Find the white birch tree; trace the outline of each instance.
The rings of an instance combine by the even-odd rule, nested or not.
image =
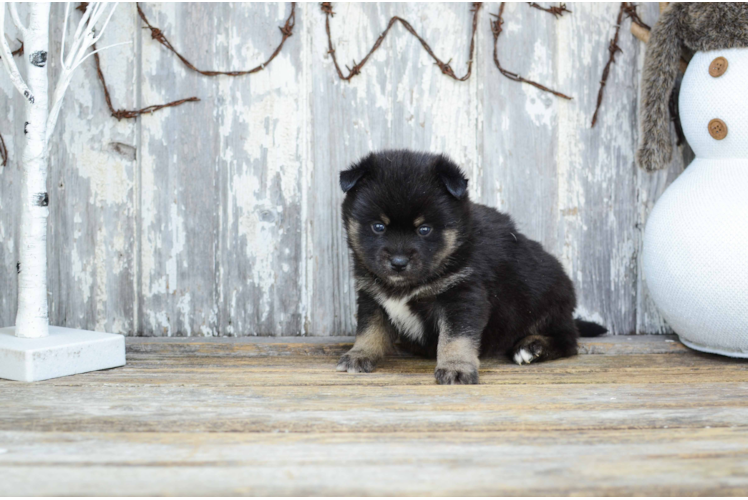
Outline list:
[[[50,3],[29,3],[28,26],[24,25],[14,3],[7,3],[12,20],[23,39],[26,80],[22,77],[14,61],[4,33],[5,5],[0,5],[0,56],[14,86],[25,98],[24,146],[22,156],[22,184],[20,196],[23,208],[21,213],[18,273],[18,307],[15,332],[17,337],[39,338],[48,336],[47,269],[47,256],[46,247],[48,208],[47,177],[49,141],[57,120],[64,96],[76,68],[93,53],[89,48],[99,40],[109,22],[117,4],[89,3],[67,48],[66,41],[70,11],[70,2],[66,5],[60,55],[61,72],[50,102],[48,98],[48,63]],[[101,21],[98,31],[95,26]]]

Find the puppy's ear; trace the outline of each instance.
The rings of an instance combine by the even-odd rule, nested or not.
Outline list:
[[[358,167],[354,167],[347,170],[340,172],[340,186],[344,193],[346,193],[353,188],[363,175],[365,175],[366,171],[364,168]]]
[[[362,177],[370,170],[373,159],[371,155],[353,165],[348,169],[340,172],[340,177],[339,177],[341,189],[346,193],[355,186]]]
[[[446,157],[440,156],[437,160],[435,167],[437,174],[446,187],[449,193],[457,199],[463,199],[467,192],[468,180],[464,175],[459,167]]]

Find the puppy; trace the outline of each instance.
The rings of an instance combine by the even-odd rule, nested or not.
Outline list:
[[[572,318],[576,305],[574,286],[557,259],[545,251],[540,244],[519,233],[509,216],[467,199],[467,180],[460,168],[445,156],[405,151],[386,151],[369,155],[340,174],[340,184],[346,195],[341,209],[352,256],[357,291],[358,323],[355,346],[339,360],[337,371],[370,372],[398,338],[402,346],[414,353],[437,358],[435,377],[438,384],[477,384],[480,356],[506,354],[518,365],[576,355],[578,336],[598,336],[606,331],[602,326]]]

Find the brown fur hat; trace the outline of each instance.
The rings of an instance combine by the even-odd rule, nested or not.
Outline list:
[[[695,51],[706,51],[733,48],[748,47],[748,3],[671,3],[662,14],[652,30],[646,53],[642,79],[641,102],[641,144],[637,154],[637,161],[640,167],[652,171],[667,167],[672,157],[672,144],[668,103],[677,75],[682,46]]]

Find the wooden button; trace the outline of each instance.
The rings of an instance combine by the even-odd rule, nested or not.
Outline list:
[[[716,57],[711,63],[709,67],[709,74],[713,77],[719,77],[723,75],[726,71],[728,67],[728,61],[723,57]]]
[[[727,135],[728,131],[727,125],[722,120],[714,118],[710,121],[708,125],[708,129],[711,136],[716,140],[720,140],[724,139]]]

